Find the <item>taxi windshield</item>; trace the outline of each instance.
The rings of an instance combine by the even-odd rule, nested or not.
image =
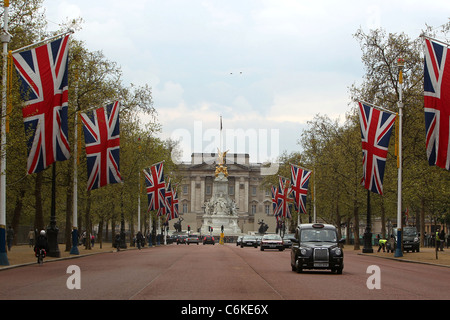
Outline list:
[[[320,229],[307,229],[301,231],[301,235],[300,240],[304,242],[336,242],[337,240],[336,232],[334,230]]]

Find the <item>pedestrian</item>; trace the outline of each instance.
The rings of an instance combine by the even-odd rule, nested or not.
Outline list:
[[[386,248],[387,239],[379,239],[378,244],[379,242],[379,247],[377,252],[381,252],[380,251],[382,248],[384,253]]]
[[[144,243],[144,237],[141,232],[142,231],[138,231],[137,235],[136,236],[136,242],[139,250],[141,249],[141,245],[142,247]]]
[[[91,235],[91,247],[94,247],[95,239],[95,237],[92,233]]]
[[[389,252],[393,253],[395,249],[395,240],[394,235],[391,234],[389,241],[387,244],[387,250],[388,254]]]
[[[30,230],[28,234],[29,245],[30,247],[34,246],[34,241],[35,233],[32,228],[31,230],[30,228]]]
[[[439,230],[438,228],[435,233],[435,248],[437,252],[440,246]]]
[[[14,231],[11,226],[9,226],[7,232],[7,241],[8,251],[10,251],[13,243],[14,237]]]
[[[447,242],[447,248],[449,248],[450,244],[450,238],[447,234],[447,239],[446,244]]]
[[[119,250],[120,252],[120,247],[121,237],[119,233],[118,232],[115,236],[115,238],[114,245],[118,252]]]
[[[86,242],[86,231],[83,231],[82,236],[81,234],[82,245],[84,246],[86,245],[85,240]]]
[[[440,251],[444,251],[443,250],[445,239],[445,234],[444,229],[443,227],[439,235],[440,243]]]

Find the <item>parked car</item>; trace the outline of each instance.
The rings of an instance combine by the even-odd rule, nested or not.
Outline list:
[[[247,235],[245,236],[243,236],[240,245],[242,249],[244,246],[252,246],[256,248],[257,246],[257,240],[255,236]]]
[[[208,244],[213,244],[214,246],[215,242],[214,237],[209,235],[205,235],[207,236],[204,236],[203,241],[203,245]]]
[[[180,244],[186,244],[187,235],[178,235],[178,236],[176,240],[177,245]]]
[[[243,236],[239,236],[236,241],[236,246],[240,246]]]
[[[189,246],[190,243],[196,243],[198,245],[200,241],[199,236],[197,235],[190,235],[186,238],[186,242]]]
[[[168,235],[166,238],[166,243],[168,244],[172,244],[176,241],[176,237],[172,235]]]
[[[408,252],[410,251],[415,252],[420,252],[420,239],[416,227],[412,227],[406,226],[408,227],[403,227],[402,237],[403,249],[404,251]],[[393,228],[393,233],[395,240],[396,244],[397,242],[397,228]]]
[[[302,224],[297,227],[295,238],[292,240],[293,244],[291,250],[291,265],[292,271],[301,272],[305,269],[330,269],[334,273],[342,274],[344,263],[344,256],[343,251],[338,245],[344,242],[344,239],[338,240],[336,227],[328,224],[314,223],[316,224]]]
[[[262,237],[260,246],[260,250],[263,251],[266,249],[277,249],[280,251],[284,251],[285,247],[284,246],[283,239],[277,234],[267,234]]]

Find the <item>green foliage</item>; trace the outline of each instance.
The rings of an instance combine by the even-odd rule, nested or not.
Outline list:
[[[102,221],[111,221],[116,227],[123,216],[126,223],[132,224],[137,221],[138,207],[138,197],[141,197],[141,222],[145,223],[148,218],[146,207],[147,200],[142,175],[138,174],[145,168],[156,162],[165,161],[165,172],[169,173],[175,182],[180,180],[175,164],[171,160],[171,151],[177,147],[173,141],[163,141],[156,137],[161,128],[156,116],[151,89],[148,85],[140,86],[131,85],[125,86],[122,80],[122,72],[115,62],[109,61],[101,51],[90,52],[83,42],[76,40],[76,33],[70,36],[69,63],[69,141],[71,148],[71,158],[67,161],[57,163],[56,219],[59,226],[66,225],[66,236],[70,235],[72,218],[74,169],[76,164],[78,175],[78,226],[79,230],[90,229]],[[26,175],[26,138],[21,111],[21,100],[16,76],[14,71],[11,94],[12,111],[9,115],[10,123],[10,132],[7,138],[7,219],[8,223],[14,220],[18,224],[41,228],[49,223],[51,196],[51,169],[46,169],[40,174]],[[124,183],[110,185],[88,192],[86,184],[87,180],[87,168],[83,132],[78,129],[78,142],[75,138],[75,120],[78,113],[104,106],[116,100],[121,102],[120,119],[120,171]],[[10,51],[47,38],[45,17],[41,10],[42,0],[11,1],[10,20],[10,32],[14,37],[9,46]],[[63,27],[80,28],[79,20],[65,23]],[[76,145],[78,146],[78,156],[73,153]]]

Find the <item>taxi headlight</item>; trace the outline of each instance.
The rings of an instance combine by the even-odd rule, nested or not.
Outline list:
[[[342,254],[342,250],[338,247],[334,249],[334,251],[335,255],[340,256]]]
[[[301,255],[305,256],[307,254],[307,250],[305,248],[301,248],[300,251]]]

